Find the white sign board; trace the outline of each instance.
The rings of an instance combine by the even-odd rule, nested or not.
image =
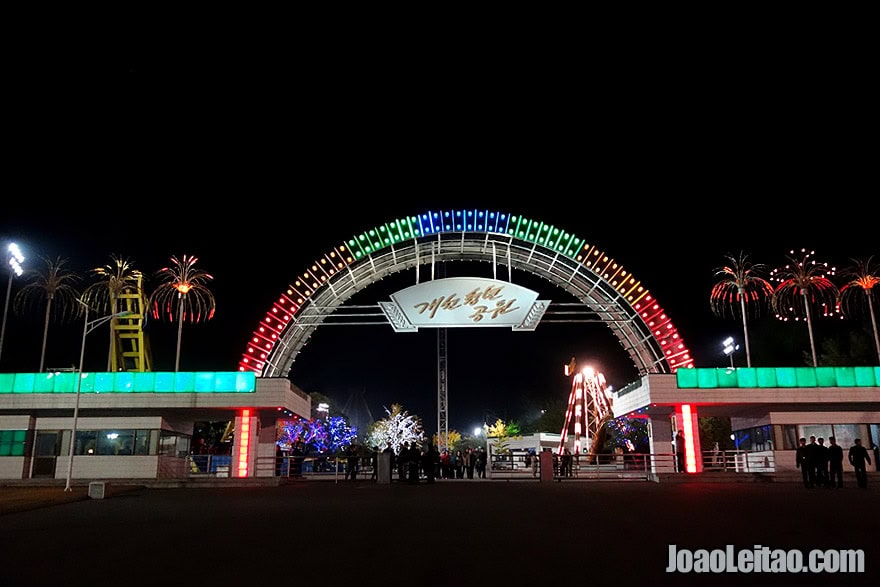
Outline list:
[[[429,281],[406,288],[391,295],[392,302],[379,302],[380,306],[394,329],[399,332],[411,332],[423,328],[476,327],[509,327],[515,330],[534,330],[550,302],[537,299],[538,293],[512,283],[486,278],[457,277]]]

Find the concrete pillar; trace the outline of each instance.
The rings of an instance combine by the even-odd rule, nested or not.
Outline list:
[[[689,473],[699,473],[703,472],[702,453],[699,430],[698,417],[696,407],[690,404],[684,404],[676,407],[676,421],[678,424],[678,428],[684,430],[685,442],[685,470]]]
[[[540,482],[553,482],[553,453],[548,449],[547,451],[542,451],[537,455],[540,459]]]
[[[235,433],[232,454],[232,458],[230,477],[254,477],[257,452],[259,441],[259,420],[255,409],[245,408],[235,418]]]
[[[379,452],[377,455],[377,483],[382,484],[390,484],[392,479],[391,462],[391,453],[385,452]]]
[[[671,422],[668,415],[649,416],[649,440],[650,452],[653,457],[651,463],[651,472],[655,474],[664,473],[674,473],[675,469],[672,444],[673,438]]]

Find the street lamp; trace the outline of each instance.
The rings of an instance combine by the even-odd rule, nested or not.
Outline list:
[[[89,321],[88,318],[89,306],[80,300],[76,300],[85,307],[81,350],[75,395],[75,403],[70,443],[66,478],[65,491],[71,491],[71,483],[72,467],[75,445],[75,439],[77,431],[79,405],[80,401],[81,384],[83,376],[83,368],[85,345],[87,335],[101,325],[115,318],[130,315],[134,313],[130,311],[123,311]]]
[[[16,243],[10,243],[7,249],[9,270],[9,276],[2,323],[2,327],[0,327],[0,357],[2,357],[3,342],[5,333],[5,329],[12,286],[14,276],[21,276],[23,272],[22,264],[25,259]]]
[[[724,354],[730,356],[730,364],[731,368],[734,368],[734,361],[733,354],[735,351],[740,349],[740,345],[736,344],[734,337],[728,337],[722,342]]]

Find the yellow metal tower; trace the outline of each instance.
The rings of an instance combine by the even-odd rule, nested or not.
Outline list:
[[[111,351],[111,368],[112,372],[121,371],[127,371],[148,372],[152,370],[152,365],[149,340],[144,331],[144,323],[149,310],[149,302],[143,291],[143,275],[138,275],[135,286],[126,286],[117,297],[117,312],[127,311],[131,313],[111,320],[111,326],[113,334],[113,343]]]

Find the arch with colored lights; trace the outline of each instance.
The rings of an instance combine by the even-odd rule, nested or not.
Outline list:
[[[534,219],[492,210],[460,209],[428,212],[391,221],[361,233],[334,247],[300,273],[274,303],[254,331],[239,363],[239,370],[254,372],[261,377],[286,377],[297,355],[326,316],[356,293],[392,274],[434,262],[467,261],[488,261],[530,272],[565,290],[591,310],[610,328],[641,374],[675,372],[680,368],[694,366],[691,354],[667,314],[643,284],[607,254],[572,233]],[[310,305],[319,310],[306,321],[299,318]]]

